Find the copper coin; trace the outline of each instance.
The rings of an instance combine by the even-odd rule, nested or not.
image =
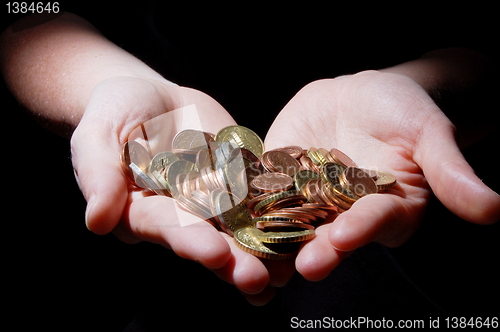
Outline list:
[[[171,164],[168,168],[166,177],[172,193],[175,196],[179,191],[179,184],[177,181],[178,174],[187,173],[195,168],[195,164],[185,160],[177,160]]]
[[[249,166],[248,166],[240,173],[239,177],[238,182],[243,189],[246,185],[247,191],[247,196],[252,198],[256,197],[262,193],[261,191],[251,186],[253,179],[259,175],[264,173],[265,171],[262,166],[255,163]]]
[[[288,197],[275,201],[272,202],[263,206],[255,211],[260,215],[262,215],[270,211],[282,209],[282,208],[292,206],[301,206],[306,200],[305,196],[299,195],[295,195],[297,196]]]
[[[182,195],[177,195],[175,199],[179,205],[189,212],[190,212],[195,215],[204,220],[211,217],[212,215],[211,211],[210,211],[203,206],[194,201],[189,199]]]
[[[369,174],[370,177],[375,181],[377,180],[378,176],[378,171],[373,169],[362,168],[360,168],[364,171]]]
[[[190,200],[191,204],[197,206],[202,212],[203,210],[203,219],[207,219],[213,217],[213,215],[210,208],[208,195],[204,194],[205,193],[195,191],[189,200]]]
[[[333,159],[336,162],[342,164],[343,166],[350,167],[350,166],[355,167],[357,166],[355,162],[344,153],[338,149],[332,148],[330,151],[330,155]]]
[[[196,180],[199,176],[199,173],[193,170],[189,171],[183,179],[182,188],[183,195],[189,198],[191,197],[191,193],[196,190]]]
[[[262,162],[265,168],[272,172],[279,172],[284,173],[292,177],[294,176],[294,174],[300,170],[300,165],[298,161],[287,153],[280,151],[267,151],[262,156]]]
[[[299,146],[285,146],[287,147],[283,147],[272,150],[270,151],[279,151],[284,152],[290,155],[296,159],[299,159],[303,154],[303,149]]]
[[[174,194],[179,194],[187,197],[187,196],[184,192],[184,186],[183,186],[187,173],[181,173],[177,175],[174,182],[176,187],[175,188],[177,189],[173,190]]]
[[[200,170],[207,167],[213,168],[212,156],[210,151],[208,148],[205,148],[201,149],[197,152],[195,161],[195,165],[198,170]]]
[[[285,198],[290,198],[288,197],[304,199],[305,201],[305,197],[294,190],[291,190],[287,191],[266,193],[261,196],[266,196],[265,198],[261,200],[255,205],[254,206],[254,211],[256,212],[260,210],[262,208],[269,205],[270,204],[275,202],[280,201]]]
[[[315,208],[305,207],[303,205],[299,207],[289,208],[289,209],[300,213],[304,213],[312,215],[318,218],[325,218],[328,216],[328,212],[324,211],[320,209]]]
[[[309,194],[308,199],[310,202],[321,203],[325,203],[321,198],[318,193],[318,192],[322,190],[321,181],[316,179],[313,179],[306,183],[305,187],[307,187],[307,193]]]
[[[247,149],[243,148],[236,148],[230,152],[229,161],[235,158],[242,158],[250,162],[251,163],[260,163],[260,160],[254,153]]]
[[[254,212],[254,208],[262,201],[268,198],[274,194],[276,194],[272,192],[271,192],[256,196],[248,201],[247,204],[248,209],[252,212]]]
[[[208,188],[203,180],[200,175],[196,178],[195,183],[195,190],[201,191],[207,194],[211,193],[210,192],[208,189]]]
[[[377,193],[378,190],[375,182],[368,173],[361,169],[356,167],[348,167],[344,172],[344,177],[349,186],[355,195],[362,197],[369,194]]]
[[[290,189],[293,185],[293,179],[289,175],[282,173],[265,173],[257,176],[251,181],[251,186],[264,192],[268,192],[283,191]]]
[[[273,217],[288,218],[293,220],[297,220],[303,222],[313,224],[311,223],[315,223],[318,219],[315,216],[308,214],[293,212],[281,209],[280,210],[276,210],[266,213],[265,217],[266,216]]]
[[[336,186],[330,184],[326,184],[323,188],[324,193],[325,193],[329,200],[343,210],[348,210],[352,205],[355,201],[355,199],[352,199],[343,193],[343,190],[340,185],[336,185]]]
[[[317,209],[319,209],[328,213],[329,214],[335,214],[339,211],[338,210],[337,206],[328,204],[312,203],[305,203],[301,206],[308,208]]]

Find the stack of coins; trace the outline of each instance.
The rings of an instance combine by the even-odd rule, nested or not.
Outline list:
[[[135,141],[129,141],[124,145],[121,156],[121,164],[127,179],[136,187],[148,189],[156,194],[173,197],[181,207],[207,221],[220,230],[234,237],[237,245],[243,250],[261,258],[276,259],[286,259],[294,257],[302,242],[314,238],[317,225],[331,221],[339,214],[349,209],[355,201],[366,195],[387,190],[396,184],[396,179],[392,174],[359,168],[348,156],[336,149],[311,148],[305,150],[297,146],[290,146],[265,152],[263,141],[251,130],[241,126],[230,126],[222,129],[215,135],[192,129],[179,132],[172,141],[172,151],[164,151],[152,156],[144,146]]]

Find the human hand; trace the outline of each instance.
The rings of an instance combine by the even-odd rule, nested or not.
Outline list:
[[[387,171],[397,176],[398,184],[387,193],[367,195],[359,200],[347,211],[343,213],[332,223],[316,228],[316,237],[304,245],[296,259],[296,268],[307,280],[322,280],[339,264],[346,253],[373,241],[392,247],[401,245],[416,231],[432,190],[445,206],[460,217],[474,223],[489,224],[498,221],[500,217],[500,197],[478,179],[462,155],[455,141],[453,125],[428,95],[422,87],[407,76],[371,71],[354,75],[313,82],[302,89],[284,108],[275,120],[266,137],[266,148],[270,149],[290,145],[298,145],[304,148],[314,147],[337,148],[349,155],[359,166]]]
[[[165,196],[152,196],[145,190],[138,190],[128,183],[120,165],[120,155],[123,145],[142,123],[168,112],[178,114],[181,118],[170,117],[171,122],[163,124],[158,132],[148,132],[150,148],[154,153],[159,152],[158,140],[171,140],[176,133],[184,129],[187,121],[176,110],[185,106],[194,105],[198,124],[207,132],[217,133],[220,128],[236,124],[229,114],[214,100],[200,91],[176,86],[163,81],[132,78],[115,78],[100,83],[93,91],[82,119],[71,138],[72,160],[79,185],[88,203],[86,214],[87,227],[98,235],[112,232],[124,242],[132,243],[146,241],[160,244],[175,251],[181,257],[196,261],[215,272],[222,279],[235,285],[252,302],[257,304],[268,301],[273,295],[271,285],[280,283],[284,272],[289,270],[285,278],[292,273],[293,265],[287,270],[274,266],[268,268],[257,258],[237,248],[232,238],[216,229],[205,221],[177,207],[173,199]]]

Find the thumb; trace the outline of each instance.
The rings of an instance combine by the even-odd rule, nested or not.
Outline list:
[[[415,160],[423,170],[429,184],[437,197],[449,210],[461,218],[477,224],[492,224],[500,219],[500,196],[481,181],[467,162],[459,149],[454,136],[454,127],[446,118],[445,121],[429,121],[434,124],[423,129],[415,151]]]
[[[87,202],[86,215],[86,224],[88,229],[97,234],[103,235],[110,232],[119,222],[127,199],[127,184],[119,163],[120,159],[119,155],[121,148],[117,140],[113,140],[107,132],[95,127],[99,122],[84,116],[74,133],[71,140],[72,161],[78,183]]]

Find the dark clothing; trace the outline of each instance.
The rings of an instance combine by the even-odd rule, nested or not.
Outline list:
[[[8,251],[22,253],[8,260],[4,273],[17,291],[11,307],[16,313],[32,317],[36,325],[50,325],[55,330],[75,326],[90,330],[163,331],[180,325],[184,327],[273,327],[281,330],[291,327],[292,318],[309,319],[364,317],[390,319],[444,317],[448,315],[489,316],[498,315],[499,275],[497,264],[499,224],[486,227],[468,223],[452,215],[436,199],[432,200],[421,228],[409,242],[394,250],[373,243],[358,250],[321,282],[307,282],[299,274],[265,307],[251,307],[234,288],[220,281],[209,271],[195,263],[178,258],[174,253],[152,244],[126,245],[109,236],[99,237],[86,231],[84,224],[85,203],[75,183],[70,165],[67,142],[46,132],[21,113],[15,113],[11,122],[29,144],[9,146],[8,151],[13,160],[31,161],[23,169],[20,178],[4,187],[30,206],[7,225]],[[338,5],[320,8],[312,4],[306,8],[289,5],[285,7],[248,5],[232,7],[211,4],[159,3],[152,1],[129,1],[114,7],[99,2],[73,1],[60,9],[73,12],[89,20],[111,40],[144,61],[171,81],[200,89],[218,100],[240,124],[252,128],[263,137],[276,114],[300,88],[311,81],[371,69],[379,69],[416,58],[428,51],[442,47],[463,46],[476,48],[494,56],[492,8],[425,8],[386,8],[381,5]],[[497,133],[466,152],[470,162],[485,182],[499,192],[499,179],[482,157],[497,149]],[[32,322],[18,318],[19,326]],[[4,24],[13,22],[13,14]],[[15,105],[10,96],[4,99]]]

